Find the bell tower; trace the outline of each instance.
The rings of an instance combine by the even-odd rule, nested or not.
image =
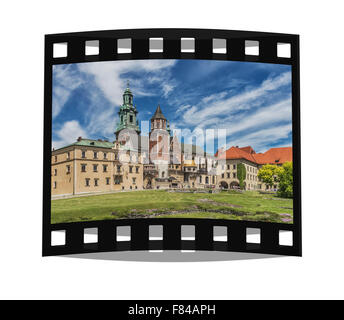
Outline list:
[[[137,134],[140,134],[140,131],[138,123],[137,116],[138,112],[135,105],[133,103],[133,95],[129,87],[129,80],[127,83],[127,87],[124,92],[123,95],[123,104],[122,104],[118,113],[119,115],[119,121],[115,132],[116,138],[117,139],[120,131],[124,129],[128,129],[131,130],[136,131]]]
[[[158,169],[159,173],[159,178],[163,178],[167,179],[168,175],[168,166],[170,158],[170,135],[167,128],[167,119],[163,114],[159,104],[151,120],[151,129],[149,135],[149,151],[150,161],[155,164]]]

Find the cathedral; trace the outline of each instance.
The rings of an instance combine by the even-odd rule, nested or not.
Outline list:
[[[216,160],[214,155],[208,154],[200,146],[182,143],[176,137],[171,135],[170,125],[163,113],[159,104],[150,120],[150,128],[148,136],[142,135],[137,118],[138,111],[134,102],[133,95],[128,84],[123,94],[123,102],[118,113],[119,119],[118,124],[114,133],[116,138],[113,142],[101,139],[95,140],[79,137],[76,142],[62,148],[52,151],[52,195],[73,195],[86,193],[153,189],[165,189],[216,188],[217,182]]]
[[[52,151],[51,162],[51,183],[52,197],[99,193],[153,189],[173,189],[177,190],[194,189],[239,189],[238,165],[245,167],[245,175],[243,185],[245,190],[277,191],[278,183],[272,186],[268,186],[258,179],[258,171],[264,164],[273,164],[279,166],[286,162],[292,162],[292,147],[271,148],[264,153],[256,153],[251,146],[242,147],[233,146],[228,149],[219,149],[214,155],[206,153],[203,148],[196,145],[182,143],[176,136],[171,134],[169,121],[164,115],[162,109],[159,104],[150,120],[150,127],[148,135],[142,135],[137,118],[138,111],[133,101],[133,95],[128,84],[123,94],[123,102],[118,113],[119,119],[115,132],[115,141],[111,142],[103,139],[95,140],[78,137],[74,143]]]

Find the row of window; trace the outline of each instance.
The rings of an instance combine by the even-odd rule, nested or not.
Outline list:
[[[114,184],[118,185],[122,183],[123,181],[122,177],[119,177],[115,176],[114,179]],[[85,186],[87,187],[91,186],[91,179],[89,178],[85,178]],[[99,186],[99,178],[94,178],[93,180],[93,184],[95,187]],[[110,185],[111,179],[110,177],[106,177],[105,179],[105,183],[106,185]],[[136,178],[132,178],[132,184],[135,185],[136,185]],[[57,181],[54,181],[53,185],[55,190],[57,187]],[[137,186],[135,186],[135,189],[137,189]],[[130,189],[132,189],[131,186]]]
[[[94,151],[93,154],[93,159],[101,159],[100,154],[102,153],[100,152]],[[82,150],[81,154],[81,158],[86,159],[86,150]],[[108,154],[107,152],[103,152],[103,158],[104,160],[108,160]],[[130,156],[130,162],[135,162],[136,160],[134,159],[138,157],[133,156]],[[67,152],[66,155],[66,159],[69,160],[70,160],[70,152]],[[119,160],[119,156],[118,153],[115,153],[115,160]],[[55,155],[54,158],[54,162],[58,162],[58,155]]]
[[[257,181],[257,176],[251,175],[252,174],[247,174],[246,179],[248,180],[252,180]],[[231,173],[226,173],[226,178],[228,178],[228,179],[232,177],[232,178],[236,178],[236,176],[237,176],[235,172]],[[225,173],[222,173],[221,177],[224,178],[225,178]]]
[[[210,182],[208,181],[210,181],[208,176],[206,176],[205,179],[205,184],[209,184]],[[212,183],[215,184],[215,176],[212,176]],[[202,180],[203,182],[202,176],[199,177],[199,182],[202,183],[203,183]]]
[[[227,164],[227,170],[230,170],[231,169],[231,165],[229,164]],[[236,164],[233,164],[232,167],[233,170],[236,170]],[[225,170],[225,165],[222,165],[222,170]]]
[[[122,177],[115,176],[114,179],[114,184],[119,185],[117,184],[121,184],[123,181]],[[88,187],[90,186],[90,183],[91,179],[89,178],[85,178],[85,186]],[[95,178],[93,179],[94,183],[94,186],[99,186],[99,178]],[[105,179],[105,183],[106,185],[110,185],[110,177],[106,177]],[[132,178],[132,184],[135,185],[136,185],[136,178]]]
[[[86,171],[87,164],[81,164],[81,172],[86,172],[87,170]],[[70,174],[71,172],[71,167],[70,165],[66,165],[66,174]],[[98,172],[98,164],[93,164],[93,172]],[[108,172],[108,165],[102,165],[103,169],[103,172]],[[134,173],[134,168],[133,166],[129,166],[129,173]],[[116,166],[118,174],[120,171],[121,173],[121,166],[119,165]],[[136,166],[135,169],[135,173],[139,173],[139,166]],[[58,169],[54,169],[54,175],[57,176]]]
[[[234,171],[231,175],[231,173],[227,173],[226,176],[228,179],[232,177],[232,178],[236,178],[236,174]],[[225,178],[225,173],[222,173],[221,177],[224,178]]]
[[[248,172],[257,173],[257,168],[252,167],[248,166],[246,166]]]
[[[252,180],[257,181],[257,176],[255,176],[251,174],[247,174],[246,180],[247,179],[248,180]]]

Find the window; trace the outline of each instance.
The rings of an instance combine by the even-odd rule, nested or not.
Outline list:
[[[133,170],[133,166],[129,166],[129,173],[132,173],[133,172],[132,168]]]
[[[86,151],[83,150],[82,153],[82,158],[86,158]]]
[[[110,183],[110,178],[108,176],[106,179],[106,185],[109,185]]]
[[[99,165],[95,164],[93,166],[93,171],[96,172],[98,171],[98,166]]]
[[[70,152],[67,152],[67,160],[71,159],[70,158]]]
[[[202,183],[202,176],[199,177],[199,182]]]
[[[136,184],[136,178],[132,178],[133,185],[134,184]]]
[[[205,183],[208,184],[209,184],[209,180],[208,175],[205,179]]]
[[[233,178],[236,178],[236,173],[233,173]]]
[[[98,157],[98,156],[97,152],[94,152],[94,159],[97,159]]]
[[[229,171],[230,169],[230,165],[228,163],[227,168]]]
[[[57,162],[57,156],[55,156],[55,162]]]
[[[55,180],[54,185],[54,189],[58,188],[57,187],[57,182]]]
[[[139,173],[139,167],[137,165],[136,169],[136,173]]]
[[[130,189],[132,189],[132,186],[130,186]]]
[[[90,180],[91,179],[87,178],[85,180],[85,186],[88,187],[90,186]]]
[[[121,165],[117,165],[117,172],[120,172],[121,170]]]
[[[96,178],[94,180],[94,186],[98,186],[98,180],[100,179]]]
[[[107,159],[107,154],[108,153],[104,152],[104,159]]]
[[[67,174],[70,174],[71,170],[69,169],[71,169],[70,165],[67,165],[66,168],[67,170]]]
[[[162,174],[162,178],[166,177],[165,176],[165,172],[163,170]]]
[[[133,117],[134,116],[130,115],[130,120],[131,124],[133,121]]]
[[[221,176],[222,176],[223,179],[224,177],[224,173],[223,172]]]
[[[86,172],[86,164],[81,164],[81,172]]]
[[[57,169],[54,169],[54,175],[57,176]]]
[[[233,169],[235,170],[236,169],[236,165],[234,163],[233,165]]]
[[[108,165],[103,165],[103,172],[107,172],[107,169]]]
[[[118,185],[122,182],[122,177],[120,176],[115,176],[114,178],[114,182],[117,186]]]
[[[227,173],[227,178],[230,178],[230,173]]]

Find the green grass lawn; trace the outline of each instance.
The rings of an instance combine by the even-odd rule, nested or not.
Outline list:
[[[286,223],[292,223],[293,211],[293,204],[292,199],[285,199],[279,198],[271,194],[259,194],[258,192],[248,191],[241,193],[224,191],[216,194],[204,193],[186,193],[170,192],[162,190],[124,192],[102,195],[96,195],[79,197],[67,199],[52,200],[52,207],[51,224],[83,221],[148,217],[165,218],[205,218],[258,221]]]

